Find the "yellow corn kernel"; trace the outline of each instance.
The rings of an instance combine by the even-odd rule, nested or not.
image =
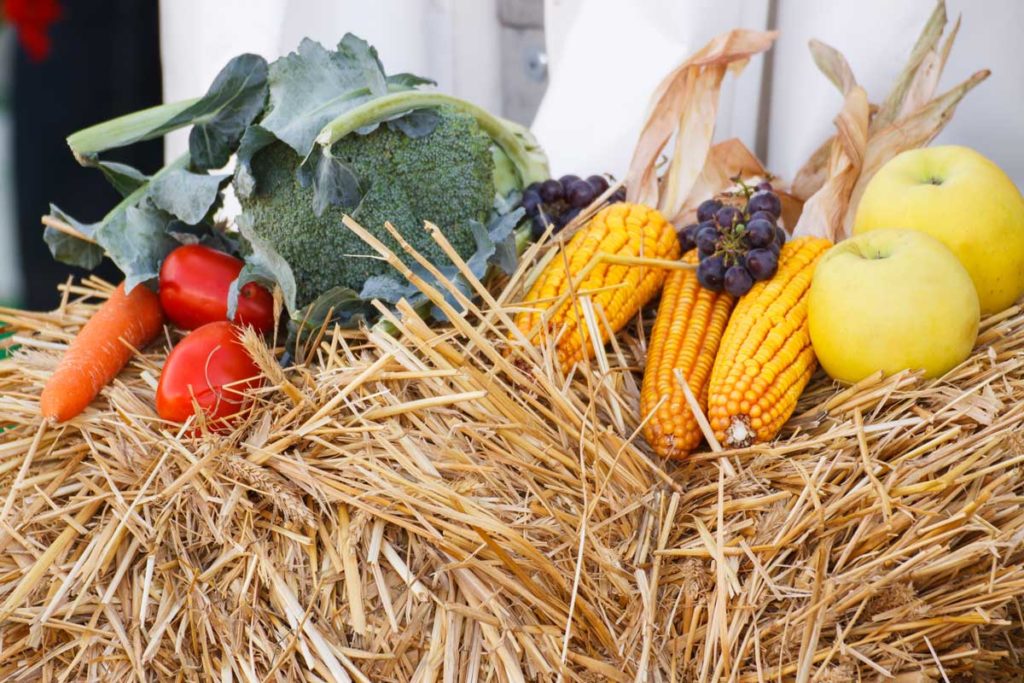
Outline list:
[[[702,432],[674,372],[678,369],[687,382],[702,411],[707,411],[708,382],[721,338],[734,304],[734,298],[724,293],[716,293],[699,286],[695,271],[672,271],[667,276],[650,340],[641,393],[641,414],[647,421],[644,426],[644,436],[655,452],[664,457],[683,458],[702,441]],[[684,256],[683,261],[696,265],[698,261],[696,250],[692,250]]]
[[[766,442],[774,438],[795,409],[798,398],[815,370],[816,362],[811,346],[807,318],[807,296],[816,263],[832,243],[817,237],[801,237],[788,242],[781,249],[778,272],[772,279],[757,283],[737,304],[724,333],[712,373],[709,389],[708,412],[709,421],[717,439],[727,447],[744,447],[756,442]]]
[[[655,209],[636,204],[616,203],[603,209],[573,237],[545,268],[528,293],[523,302],[530,310],[518,314],[515,321],[517,328],[535,344],[541,344],[546,338],[556,339],[556,349],[562,366],[567,369],[577,362],[594,355],[589,333],[579,301],[583,295],[590,295],[595,310],[602,309],[613,333],[621,330],[660,289],[667,273],[664,269],[638,265],[623,265],[600,262],[600,254],[661,259],[677,259],[681,250],[674,227]],[[608,341],[609,331],[599,320],[598,325],[602,343]],[[581,282],[574,280],[589,268]],[[570,285],[575,285],[575,291],[570,295]]]

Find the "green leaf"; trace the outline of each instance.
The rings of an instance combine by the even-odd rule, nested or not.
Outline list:
[[[51,207],[52,215],[69,223],[84,235],[96,241],[94,245],[49,228],[43,235],[56,260],[86,268],[96,268],[105,252],[124,273],[128,289],[157,275],[160,264],[168,252],[180,243],[174,236],[184,225],[173,215],[155,206],[150,197],[150,189],[166,176],[188,166],[189,156],[185,154],[161,170],[126,197],[96,224],[85,224],[74,220],[55,207]]]
[[[393,130],[401,132],[413,139],[425,137],[434,131],[440,121],[440,114],[434,109],[418,109],[403,114],[386,121],[386,125]]]
[[[114,162],[107,162],[99,161],[96,165],[115,189],[124,197],[128,196],[149,180],[148,176],[130,166]]]
[[[364,41],[348,33],[338,45],[337,51],[331,52],[312,40],[304,39],[296,51],[280,58],[271,64],[269,72],[269,113],[260,121],[260,125],[303,157],[310,151],[317,135],[326,124],[344,112],[364,102],[387,93],[388,84],[375,50]]]
[[[221,70],[204,97],[162,105],[123,116],[77,132],[68,138],[68,143],[81,162],[87,164],[95,163],[95,155],[101,152],[157,137],[189,125],[197,126],[190,135],[190,149],[195,167],[202,170],[221,167],[226,164],[245,129],[263,109],[267,93],[268,66],[264,58],[251,54],[244,54],[234,58]]]
[[[48,226],[44,231],[44,239],[55,259],[62,263],[83,268],[90,270],[98,266],[104,257],[104,251],[102,247],[94,243],[74,237]],[[81,223],[65,213],[56,206],[51,203],[49,215],[71,225],[82,234],[92,238],[96,229],[96,225]]]
[[[179,218],[188,225],[201,223],[216,202],[221,188],[230,179],[230,175],[215,175],[194,173],[184,169],[174,169],[153,181],[149,190],[149,195],[155,206]]]
[[[379,96],[387,93],[388,85],[383,66],[380,60],[376,49],[354,34],[348,33],[340,41],[336,52],[362,73],[362,77],[372,95]]]
[[[366,319],[372,309],[366,300],[362,298],[353,289],[339,286],[328,290],[298,312],[292,319],[296,322],[301,322],[305,328],[318,329],[327,322],[332,321],[347,326],[351,326]]]
[[[234,185],[236,191],[241,198],[251,197],[257,190],[255,177],[252,172],[251,163],[253,156],[262,149],[277,141],[272,133],[259,125],[251,125],[242,136],[238,149],[236,159],[236,167]]]
[[[167,227],[174,217],[144,201],[139,205],[130,205],[126,209],[106,218],[96,231],[96,238],[111,259],[125,275],[125,290],[129,291],[138,284],[157,277],[163,258],[179,244],[168,232]]]
[[[376,311],[353,290],[338,286],[325,292],[312,302],[290,317],[288,324],[288,336],[285,345],[289,349],[296,348],[313,336],[326,324],[335,324],[348,328],[357,327],[375,315]]]
[[[246,257],[246,263],[250,265],[249,273],[255,273],[278,285],[281,289],[285,304],[289,312],[295,311],[297,290],[294,275],[290,266],[272,245],[254,232],[244,214],[237,218],[237,225],[242,236],[247,242],[251,251]]]
[[[393,92],[396,89],[400,90],[416,88],[422,86],[436,86],[436,81],[405,72],[394,74],[387,76],[386,80],[389,87]]]
[[[244,132],[262,110],[266,102],[267,92],[268,67],[266,61],[258,55],[244,54],[231,60],[218,75],[202,100],[180,117],[193,117],[191,121],[194,125],[189,138],[189,149],[193,165],[198,170],[208,170],[220,168],[226,165],[231,155],[235,151]]]
[[[495,251],[488,261],[501,269],[510,276],[515,270],[518,264],[518,252],[514,232],[525,216],[525,209],[517,208],[507,213],[496,216],[488,227],[489,238],[495,245]]]
[[[315,158],[315,170],[311,177],[314,191],[313,206],[314,215],[320,217],[329,206],[336,206],[351,210],[359,204],[362,194],[358,177],[349,165],[318,147]]]
[[[243,287],[253,281],[263,285],[272,290],[276,283],[274,275],[259,264],[251,262],[246,262],[236,278],[229,286],[227,298],[227,319],[233,320],[237,310],[239,296]]]

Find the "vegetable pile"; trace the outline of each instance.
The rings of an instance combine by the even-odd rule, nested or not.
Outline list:
[[[346,213],[390,247],[401,253],[397,238],[385,228],[389,221],[413,247],[426,253],[448,278],[462,279],[423,228],[424,220],[436,224],[477,277],[483,277],[490,263],[511,271],[517,263],[514,232],[524,212],[514,208],[525,186],[548,177],[546,159],[525,128],[498,118],[465,101],[423,89],[432,82],[410,74],[386,74],[374,48],[349,33],[333,52],[308,39],[296,51],[269,64],[256,55],[246,54],[229,61],[203,97],[136,112],[76,133],[67,140],[78,161],[101,171],[126,198],[97,224],[85,225],[52,206],[51,218],[71,226],[69,231],[48,226],[45,238],[57,260],[88,268],[96,267],[105,252],[125,273],[127,290],[155,278],[165,257],[177,244],[198,242],[236,253],[245,263],[231,287],[228,309],[233,316],[237,292],[252,280],[280,287],[291,319],[319,325],[330,310],[334,321],[348,324],[377,315],[369,300],[394,301],[417,293],[340,221]],[[190,125],[189,152],[151,175],[98,157],[104,151],[156,137]],[[230,185],[242,205],[237,233],[216,229],[213,219]],[[233,175],[220,171],[233,156],[238,160]],[[417,272],[431,282],[436,279],[417,265]]]
[[[96,226],[78,225],[55,209],[47,239],[63,257],[114,257],[130,277],[116,288],[93,278],[68,286],[63,307],[49,314],[0,312],[22,349],[0,365],[0,410],[5,416],[0,483],[11,481],[0,522],[0,678],[38,671],[67,680],[175,675],[242,679],[423,680],[854,680],[875,677],[1018,679],[1024,565],[1020,430],[1024,424],[1024,313],[1008,302],[1024,293],[1024,198],[994,164],[967,148],[924,148],[984,71],[938,97],[934,92],[950,46],[941,2],[888,98],[872,106],[839,52],[812,42],[815,59],[844,95],[836,132],[790,184],[774,176],[736,139],[712,144],[721,81],[772,45],[776,34],[736,29],[713,40],[661,83],[623,184],[604,176],[550,178],[527,134],[466,104],[421,90],[419,78],[385,75],[370,47],[350,36],[332,53],[309,43],[271,66],[247,55],[231,63],[205,98],[144,112],[72,136],[72,148],[124,190],[125,201]],[[194,124],[189,154],[150,176],[98,159],[96,151],[181,125]],[[309,321],[356,323],[380,312],[379,326],[318,326],[309,344],[281,344],[284,318],[298,335]],[[228,190],[241,199],[238,232],[211,220]],[[131,361],[87,417],[53,430],[51,423],[72,419]],[[535,239],[509,277],[500,276],[532,234]],[[981,276],[1011,274],[987,295]],[[213,170],[234,155],[233,176]],[[135,350],[164,336],[170,347]]]
[[[181,328],[195,331],[167,360],[156,407],[163,418],[183,422],[200,406],[214,418],[226,418],[246,407],[242,392],[228,384],[253,385],[243,373],[256,367],[233,357],[244,353],[231,322],[269,334],[279,321],[271,290],[281,291],[293,338],[328,323],[353,324],[379,316],[373,302],[426,304],[426,297],[341,220],[347,215],[388,248],[400,253],[408,247],[426,258],[431,267],[408,260],[417,279],[437,285],[442,278],[468,294],[471,284],[424,226],[434,223],[474,279],[482,279],[492,265],[511,274],[529,226],[519,226],[526,212],[519,205],[523,188],[547,179],[547,161],[527,130],[457,98],[423,90],[431,81],[409,74],[387,75],[373,47],[348,33],[333,52],[307,39],[294,52],[268,65],[261,57],[245,53],[227,63],[203,97],[133,113],[73,134],[67,141],[79,162],[101,170],[125,198],[97,224],[82,224],[52,205],[44,237],[58,261],[93,269],[107,254],[125,274],[125,281],[98,317],[119,322],[89,325],[53,380],[44,414],[59,422],[78,415],[129,359],[132,348],[151,342],[158,330],[126,328],[120,300],[145,300]],[[155,137],[191,125],[188,152],[152,174],[98,158],[101,152]],[[79,346],[100,354],[99,364],[70,400],[59,389],[81,366]],[[218,226],[214,219],[230,187],[243,208],[234,231]],[[235,158],[234,175],[219,171]],[[204,369],[204,352],[217,355]],[[146,287],[159,289],[158,300]]]

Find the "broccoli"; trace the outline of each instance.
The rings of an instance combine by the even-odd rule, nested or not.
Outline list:
[[[383,227],[388,220],[414,248],[440,267],[451,263],[423,227],[424,220],[437,224],[463,260],[469,258],[477,248],[468,222],[473,220],[486,224],[494,202],[495,186],[491,141],[472,116],[443,106],[438,124],[430,134],[416,139],[383,125],[366,135],[351,134],[331,145],[331,156],[344,162],[355,174],[363,193],[357,208],[329,207],[321,217],[313,214],[313,187],[303,187],[295,174],[301,159],[284,143],[275,143],[257,153],[252,160],[252,172],[256,182],[255,191],[247,198],[239,192],[242,208],[254,233],[272,244],[291,267],[297,284],[296,303],[301,307],[332,287],[345,286],[358,292],[369,276],[393,273],[391,266],[340,222],[346,212],[400,256],[406,256],[397,242]]]
[[[490,264],[513,268],[518,244],[514,230],[524,214],[514,201],[526,185],[548,178],[547,160],[528,131],[462,100],[424,89],[433,82],[408,73],[386,74],[374,47],[348,33],[332,51],[307,38],[294,51],[269,64],[259,55],[242,54],[228,62],[203,96],[127,114],[72,134],[67,141],[78,162],[100,169],[125,198],[96,224],[81,223],[52,206],[52,223],[43,235],[56,259],[91,269],[107,254],[125,272],[127,288],[155,279],[165,256],[180,243],[198,240],[237,252],[246,262],[227,295],[230,315],[242,285],[255,280],[279,286],[291,319],[316,324],[329,312],[337,322],[348,323],[377,315],[371,300],[426,302],[426,298],[341,222],[347,213],[431,283],[435,269],[467,294],[472,289],[422,225],[427,220],[437,225],[476,277],[483,277]],[[150,175],[98,157],[102,152],[156,137],[190,125],[189,151]],[[237,220],[238,233],[215,229],[214,218],[230,182],[243,209]],[[416,266],[384,227],[388,221],[433,267]],[[232,157],[235,161],[234,175],[222,172]]]

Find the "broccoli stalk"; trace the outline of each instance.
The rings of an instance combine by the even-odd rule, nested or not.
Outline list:
[[[389,119],[412,110],[444,106],[473,116],[482,130],[502,149],[514,166],[519,176],[520,187],[545,180],[549,175],[546,157],[533,140],[527,129],[517,124],[494,116],[485,110],[468,102],[441,93],[407,90],[376,98],[343,113],[325,126],[317,136],[316,143],[324,148],[328,148],[339,140],[369,124]]]

